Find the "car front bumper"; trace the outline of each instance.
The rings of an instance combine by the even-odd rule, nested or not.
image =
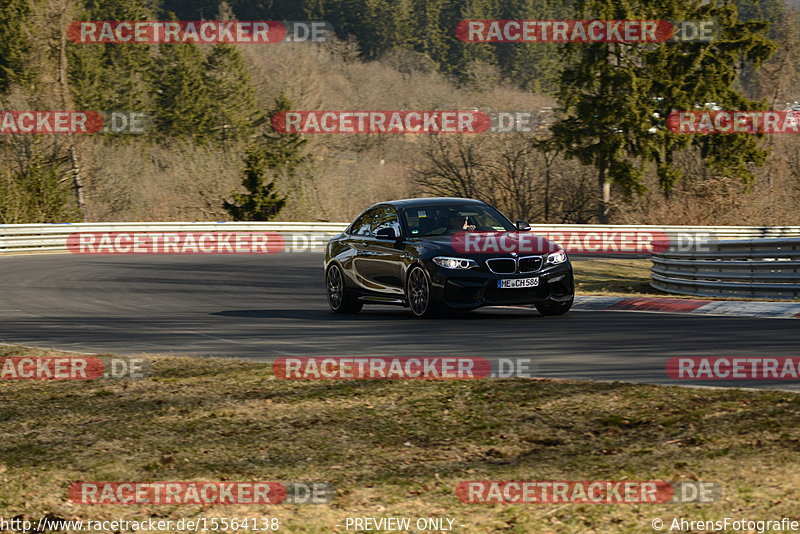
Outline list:
[[[436,266],[429,267],[432,285],[432,291],[434,299],[452,308],[473,308],[490,305],[510,305],[533,304],[549,300],[562,302],[572,299],[574,295],[574,281],[571,263],[568,261],[562,264],[553,266],[534,273],[516,274],[496,274],[476,269],[463,271],[447,269]],[[515,289],[497,288],[497,281],[505,279],[532,278],[539,277],[539,285],[535,287]]]

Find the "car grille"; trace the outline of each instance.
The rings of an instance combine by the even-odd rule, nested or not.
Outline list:
[[[496,258],[494,259],[490,259],[486,261],[487,266],[491,272],[498,274],[513,274],[516,272],[517,262],[515,259],[501,258]]]
[[[493,258],[486,261],[487,268],[493,273],[500,274],[533,273],[540,270],[544,261],[541,256],[529,256],[520,258]]]
[[[523,257],[519,259],[519,273],[526,273],[535,272],[541,269],[543,260],[541,256],[533,256],[529,257]]]

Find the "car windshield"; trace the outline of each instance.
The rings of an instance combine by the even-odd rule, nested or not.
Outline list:
[[[426,237],[444,235],[452,235],[461,231],[491,232],[496,231],[516,231],[515,227],[495,209],[487,205],[473,204],[451,204],[441,205],[431,204],[433,205],[417,206],[403,210],[410,237]]]

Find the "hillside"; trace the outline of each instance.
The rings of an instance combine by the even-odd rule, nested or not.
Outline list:
[[[231,217],[222,204],[241,188],[246,150],[258,147],[274,155],[298,141],[298,165],[289,172],[276,169],[270,176],[279,194],[287,198],[280,219],[343,221],[371,203],[388,198],[462,192],[453,185],[461,171],[470,174],[471,194],[493,202],[513,216],[537,222],[584,223],[595,220],[596,170],[537,145],[549,132],[469,136],[383,135],[307,135],[301,140],[278,139],[269,126],[269,116],[281,102],[297,110],[375,110],[476,109],[489,112],[522,110],[537,115],[557,105],[558,80],[566,60],[559,45],[466,44],[455,39],[453,27],[464,18],[567,18],[574,15],[577,3],[484,0],[480,2],[349,0],[268,3],[165,0],[159,3],[130,0],[91,2],[9,0],[9,12],[18,14],[0,23],[1,92],[3,110],[62,109],[139,112],[151,118],[146,134],[48,135],[4,135],[0,140],[0,222],[148,220],[225,220]],[[695,151],[683,151],[674,160],[687,177],[665,196],[652,169],[644,171],[641,188],[631,196],[615,187],[611,216],[618,223],[781,224],[795,216],[800,189],[800,136],[774,136],[761,142],[772,151],[750,184],[709,170]],[[63,38],[67,25],[74,20],[167,20],[173,17],[182,20],[223,17],[244,20],[327,20],[337,31],[326,43],[283,43],[271,45],[161,45],[75,44]],[[761,70],[744,69],[738,83],[743,93],[777,110],[800,98],[798,17],[776,0],[738,1],[741,19],[772,21],[768,34],[777,42],[775,53]],[[445,181],[430,178],[450,167]]]

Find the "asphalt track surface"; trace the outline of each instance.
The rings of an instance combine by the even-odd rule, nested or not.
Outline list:
[[[633,381],[667,384],[693,384],[668,378],[664,369],[668,358],[679,356],[800,356],[800,320],[697,316],[627,312],[574,311],[561,317],[542,317],[534,310],[515,308],[489,308],[433,320],[414,320],[404,307],[366,306],[359,315],[345,316],[330,313],[323,294],[322,254],[309,253],[266,256],[82,256],[63,254],[0,257],[0,343],[79,351],[126,354],[159,353],[235,357],[266,361],[281,356],[474,356],[488,358],[533,358],[541,377]],[[699,381],[700,385],[772,388],[800,390],[800,381]]]

